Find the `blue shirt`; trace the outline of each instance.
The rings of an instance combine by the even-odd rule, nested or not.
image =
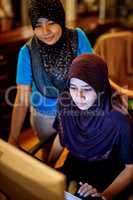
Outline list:
[[[33,81],[31,69],[31,61],[29,53],[29,51],[26,45],[24,45],[20,50],[18,59],[17,72],[16,83],[20,85],[30,85],[32,86],[31,105],[39,112],[48,115],[55,115],[57,111],[57,99],[53,99],[43,96],[42,95],[37,89]],[[77,55],[79,55],[85,53],[93,53],[93,50],[89,41],[85,34],[80,28],[76,28],[76,30],[78,34],[78,48]]]

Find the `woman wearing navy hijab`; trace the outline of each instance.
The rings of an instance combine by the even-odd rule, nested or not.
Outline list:
[[[78,195],[85,197],[91,196],[94,197],[99,196],[104,199],[109,200],[119,199],[123,200],[127,200],[127,190],[133,180],[133,152],[131,136],[132,133],[131,124],[126,116],[112,108],[111,101],[111,90],[108,78],[108,72],[106,63],[98,56],[94,54],[83,54],[74,59],[69,70],[68,90],[59,97],[59,123],[57,127],[59,135],[56,139],[56,150],[54,145],[49,159],[55,159],[64,146],[68,149],[69,153],[63,167],[60,170],[67,175],[68,180],[74,180],[81,183],[81,185],[78,191]]]

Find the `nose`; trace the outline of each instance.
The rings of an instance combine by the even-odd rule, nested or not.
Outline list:
[[[79,90],[78,93],[78,97],[82,99],[86,99],[85,98],[84,94],[82,90]]]
[[[47,24],[43,24],[42,26],[42,30],[44,34],[47,34],[49,32],[48,25]]]

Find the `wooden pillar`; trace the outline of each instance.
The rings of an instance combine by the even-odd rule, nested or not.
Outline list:
[[[66,22],[67,24],[76,20],[76,9],[77,1],[75,0],[66,0],[65,4],[66,16]]]
[[[28,0],[21,0],[21,22],[22,26],[29,25],[30,23],[28,13]]]
[[[100,20],[105,20],[106,16],[106,0],[100,0],[99,5],[99,16]]]

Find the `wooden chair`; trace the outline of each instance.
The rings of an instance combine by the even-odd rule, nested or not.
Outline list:
[[[130,31],[124,31],[120,32],[110,33],[104,34],[98,38],[94,47],[94,49],[95,53],[101,56],[106,62],[108,66],[109,76],[109,80],[111,85],[115,92],[121,96],[122,102],[124,106],[127,110],[128,104],[129,103],[127,103],[129,99],[132,100],[132,104],[133,102],[133,33]]]

